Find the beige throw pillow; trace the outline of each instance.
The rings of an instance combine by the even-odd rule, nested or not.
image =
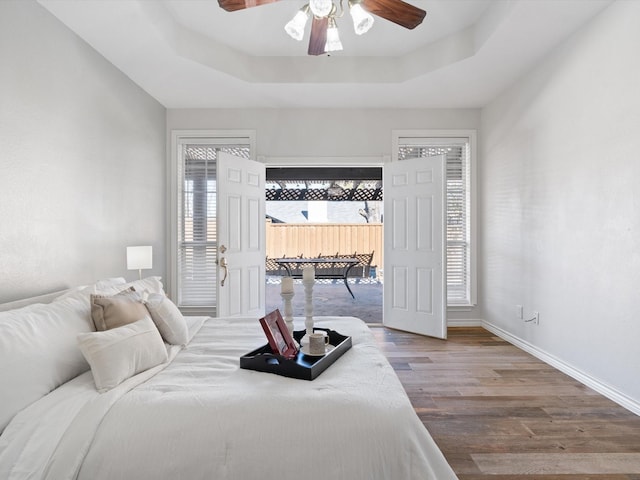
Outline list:
[[[134,375],[167,361],[168,357],[165,345],[155,325],[148,315],[142,319],[127,325],[102,332],[85,333],[77,335],[77,341],[80,349],[90,366],[98,392],[102,393],[113,388]]]
[[[91,315],[97,331],[104,331],[132,323],[141,319],[149,314],[142,301],[141,297],[132,287],[113,296],[96,295],[92,294],[90,298],[91,304]]]

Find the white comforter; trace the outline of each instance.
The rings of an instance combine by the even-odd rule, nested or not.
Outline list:
[[[444,480],[457,478],[416,415],[394,371],[375,344],[369,328],[357,318],[326,318],[316,320],[316,326],[327,327],[352,337],[353,347],[313,381],[298,380],[239,368],[239,357],[266,342],[257,319],[208,319],[187,347],[178,353],[172,350],[169,364],[144,372],[103,395],[96,393],[90,371],[77,377],[18,414],[0,436],[0,479],[100,480],[190,479],[333,479]]]

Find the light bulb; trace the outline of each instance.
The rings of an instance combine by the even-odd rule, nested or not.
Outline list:
[[[301,8],[296,14],[284,27],[285,31],[294,39],[300,41],[302,40],[304,34],[304,30],[306,23],[308,19],[308,14]]]
[[[355,34],[361,35],[366,32],[372,27],[374,20],[373,16],[364,10],[360,3],[351,3],[350,9],[350,13],[352,17],[354,26]]]
[[[339,37],[337,26],[334,19],[330,17],[327,32],[327,38],[325,46],[325,52],[339,51],[344,49]]]
[[[310,0],[309,5],[311,10],[315,16],[320,18],[328,16],[331,11],[333,7],[333,3],[332,0]]]

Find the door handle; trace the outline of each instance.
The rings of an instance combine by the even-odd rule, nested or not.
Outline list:
[[[224,270],[224,275],[221,281],[221,287],[223,287],[228,275],[228,264],[225,258],[223,257],[222,257],[219,262],[220,268],[221,266]]]

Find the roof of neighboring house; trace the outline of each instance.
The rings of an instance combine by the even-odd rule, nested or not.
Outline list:
[[[339,223],[366,223],[366,218],[359,212],[365,209],[365,202],[313,202],[317,204],[322,203],[326,205],[326,219],[320,220],[309,216],[309,204],[312,202],[304,201],[266,201],[266,210],[267,218],[271,218],[274,223],[297,223],[316,222]],[[382,214],[382,202],[369,202],[370,204],[376,204]]]

